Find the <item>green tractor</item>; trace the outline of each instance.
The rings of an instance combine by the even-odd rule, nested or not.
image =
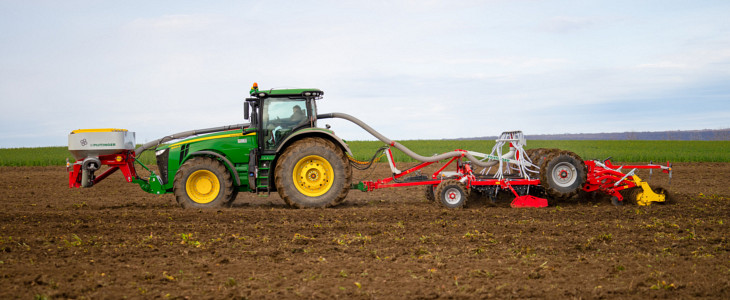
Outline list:
[[[201,208],[229,206],[240,192],[269,193],[275,190],[287,204],[297,208],[333,206],[343,202],[351,186],[352,172],[347,155],[351,153],[346,143],[330,130],[317,127],[316,101],[322,98],[323,92],[318,89],[283,89],[259,90],[255,84],[244,104],[244,118],[250,120],[250,124],[243,124],[242,128],[204,135],[156,147],[156,153],[162,187],[167,192],[173,192],[179,204],[183,207]]]
[[[260,90],[255,82],[244,104],[244,116],[250,123],[189,131],[175,134],[147,143],[134,150],[134,133],[123,129],[89,129],[72,131],[69,137],[69,149],[76,158],[74,165],[67,163],[70,187],[90,187],[120,169],[127,181],[137,183],[146,192],[157,194],[174,193],[177,201],[184,208],[213,208],[230,206],[239,192],[261,193],[267,195],[275,190],[288,205],[298,208],[334,206],[344,201],[351,187],[352,172],[349,158],[352,154],[346,143],[328,129],[317,127],[317,110],[316,101],[322,98],[323,91],[316,89],[279,89]],[[153,173],[147,180],[138,176],[134,165],[142,152],[154,148],[160,175]],[[93,175],[104,164],[110,168],[98,176]]]

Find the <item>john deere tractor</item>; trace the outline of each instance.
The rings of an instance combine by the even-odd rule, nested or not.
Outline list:
[[[349,191],[352,172],[346,153],[350,153],[348,146],[330,130],[317,127],[316,101],[322,98],[323,92],[318,89],[297,89],[259,90],[255,84],[244,104],[244,118],[250,120],[250,124],[242,124],[241,129],[230,130],[196,137],[157,147],[156,152],[162,185],[166,192],[173,192],[179,204],[184,207],[227,207],[235,198],[238,192],[270,193],[275,190],[288,205],[299,208],[310,207],[326,207],[341,204]]]

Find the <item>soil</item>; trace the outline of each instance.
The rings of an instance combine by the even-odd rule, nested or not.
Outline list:
[[[665,174],[654,174],[649,183],[670,189],[675,204],[614,207],[609,199],[585,197],[559,203],[546,208],[510,208],[508,200],[493,203],[485,199],[471,199],[466,209],[447,209],[425,199],[423,187],[385,189],[367,193],[353,190],[342,205],[325,209],[290,209],[274,192],[268,198],[240,192],[232,208],[216,210],[183,209],[177,206],[173,196],[144,194],[135,184],[126,183],[118,172],[91,189],[69,189],[65,167],[0,167],[2,175],[0,225],[0,298],[251,298],[367,298],[386,299],[419,298],[730,298],[730,196],[728,163],[676,163],[671,186]],[[374,171],[355,171],[353,179],[389,177],[389,167],[380,163]]]

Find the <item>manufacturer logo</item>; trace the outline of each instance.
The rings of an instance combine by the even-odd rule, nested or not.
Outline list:
[[[82,139],[80,142],[81,146],[86,146],[88,143],[86,139]]]
[[[92,147],[111,147],[116,146],[116,143],[100,143],[96,144],[91,144]]]

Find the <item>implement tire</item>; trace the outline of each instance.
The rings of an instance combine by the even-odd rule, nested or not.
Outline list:
[[[557,200],[564,200],[572,197],[579,192],[586,181],[587,175],[586,167],[583,160],[575,153],[568,151],[550,151],[550,153],[542,162],[540,169],[540,184],[544,187],[547,194],[551,197]]]
[[[525,154],[529,157],[531,162],[536,166],[539,168],[547,157],[553,153],[560,152],[560,150],[558,149],[550,148],[552,149],[544,148],[537,148],[533,149],[529,149],[525,150]]]
[[[444,207],[451,208],[461,208],[465,206],[469,196],[470,191],[465,188],[464,184],[457,180],[450,179],[441,182],[435,189],[435,196]]]
[[[330,141],[320,138],[306,138],[295,142],[288,147],[279,158],[275,171],[275,184],[280,197],[290,206],[296,208],[314,208],[335,206],[343,202],[351,187],[352,171],[348,160],[343,151]]]
[[[231,175],[224,165],[217,160],[209,157],[194,157],[184,163],[176,173],[174,183],[174,194],[179,205],[184,208],[216,208],[229,207],[235,194]]]
[[[435,201],[435,186],[431,185],[426,185],[424,189],[424,195],[427,200],[432,202]]]

